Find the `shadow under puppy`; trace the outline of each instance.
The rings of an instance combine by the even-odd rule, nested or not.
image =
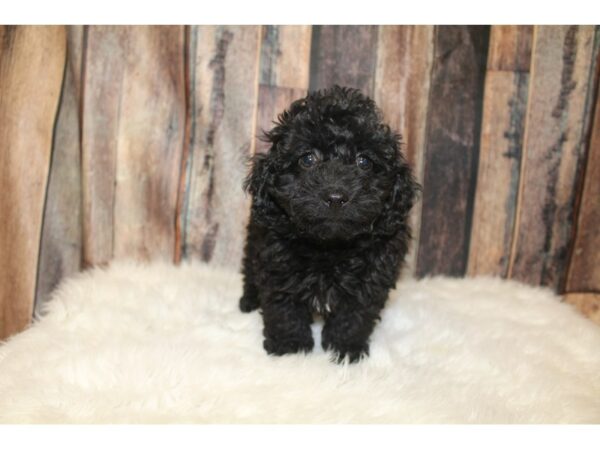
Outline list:
[[[329,90],[314,92],[295,102],[279,116],[274,128],[265,135],[271,146],[267,153],[256,156],[245,186],[252,196],[252,205],[243,265],[244,289],[239,308],[246,313],[261,307],[264,324],[264,347],[269,354],[279,355],[311,350],[314,345],[311,327],[314,313],[322,314],[325,322],[322,332],[322,348],[332,351],[337,362],[358,360],[369,352],[369,338],[387,299],[389,290],[394,287],[410,241],[410,231],[407,221],[418,187],[400,151],[400,137],[384,124],[375,103],[356,90],[337,86]]]

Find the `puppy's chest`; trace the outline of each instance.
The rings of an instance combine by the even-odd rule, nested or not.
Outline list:
[[[340,289],[336,285],[336,280],[323,274],[318,276],[316,282],[312,285],[307,297],[307,301],[312,311],[319,314],[324,315],[331,313],[332,309],[334,309],[338,300],[335,292]]]
[[[301,297],[308,303],[312,311],[324,315],[331,313],[340,301],[351,301],[350,295],[356,287],[368,274],[367,261],[356,257],[343,259],[343,258],[314,257],[307,260],[303,264],[296,267],[297,284],[304,286],[305,290]]]
[[[295,300],[305,302],[313,312],[325,315],[333,311],[340,302],[353,301],[353,297],[370,278],[372,271],[373,256],[367,251],[350,249],[342,251],[318,249],[311,248],[307,246],[293,245],[288,242],[278,242],[277,245],[265,245],[259,252],[260,265],[263,269],[258,288],[265,288]]]

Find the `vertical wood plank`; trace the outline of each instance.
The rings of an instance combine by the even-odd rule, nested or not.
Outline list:
[[[530,85],[519,194],[519,207],[517,213],[509,273],[510,277],[536,285],[540,284],[557,288],[561,285],[565,277],[569,241],[574,214],[575,193],[585,151],[586,121],[592,103],[587,100],[591,89],[592,70],[594,55],[594,26],[540,26],[535,28]]]
[[[53,141],[52,161],[51,161],[40,247],[40,257],[36,291],[35,312],[39,313],[42,306],[50,297],[52,291],[64,277],[80,270],[82,241],[81,224],[81,175],[80,116],[82,55],[83,33],[84,26],[67,26],[67,58],[61,98],[58,111]]]
[[[33,309],[45,194],[51,154],[53,127],[62,84],[65,60],[66,44],[65,28],[56,26],[1,26],[0,31],[0,193],[0,330],[0,340],[24,329],[31,319]]]
[[[487,67],[489,71],[529,72],[531,63],[531,50],[533,39],[533,26],[494,25],[491,28],[488,60]]]
[[[435,274],[462,276],[466,270],[478,157],[483,89],[489,39],[489,26],[438,26],[435,32],[435,50],[429,99],[423,186],[421,227],[416,272],[417,276]]]
[[[402,133],[402,150],[413,170],[417,181],[423,183],[423,161],[425,150],[425,130],[434,44],[434,26],[379,26],[374,99],[382,111],[385,120],[395,132]],[[413,240],[410,251],[406,258],[406,266],[402,275],[413,276],[416,268],[416,251],[418,244],[421,213],[421,203],[417,202],[411,213],[410,221],[413,232]]]
[[[311,47],[310,90],[329,88],[336,84],[360,89],[365,95],[372,96],[374,89],[374,74],[376,61],[378,26],[314,26]]]
[[[485,84],[484,101],[478,174],[467,273],[472,276],[482,274],[506,276],[510,257],[516,208],[529,80],[529,73],[533,27],[529,26],[492,26]]]
[[[175,244],[175,220],[185,122],[184,28],[180,26],[153,26],[109,27],[91,26],[87,37],[82,146],[83,155],[84,219],[84,263],[99,264],[107,262],[112,256],[145,259],[158,257],[172,260]]]
[[[248,157],[254,153],[254,136],[256,128],[256,108],[257,104],[261,31],[259,26],[193,26],[190,31],[190,143],[186,175],[184,199],[181,213],[183,257],[200,258],[218,265],[238,268],[241,260],[250,200],[241,189],[247,170]]]
[[[172,260],[175,245],[175,224],[177,197],[180,176],[185,120],[184,26],[156,26],[152,27],[132,27],[128,41],[127,65],[123,80],[123,95],[121,100],[116,175],[114,256],[148,259],[159,257]]]
[[[305,96],[308,89],[309,79],[311,37],[311,26],[278,26],[262,26],[262,38],[260,62],[260,82],[258,98],[258,109],[255,148],[256,153],[261,153],[268,150],[269,145],[260,139],[264,131],[271,129],[278,115],[288,108],[291,102]]]
[[[292,26],[270,25],[262,27],[262,38],[260,62],[260,84],[273,86],[308,89],[309,79],[312,26]]]
[[[180,172],[176,206],[174,256],[174,264],[180,264],[183,258],[185,249],[184,236],[187,227],[185,222],[187,215],[184,210],[188,204],[191,162],[190,153],[192,127],[196,125],[194,119],[195,103],[191,97],[192,88],[191,85],[192,64],[195,57],[191,52],[196,50],[191,48],[192,36],[191,32],[192,28],[189,24],[184,27],[184,64],[185,96],[185,120]]]
[[[127,31],[126,27],[89,26],[84,37],[84,55],[82,121],[82,224],[83,241],[82,260],[84,266],[88,266],[106,263],[112,259],[113,253],[115,180],[118,128],[122,90],[122,79],[125,68]]]
[[[566,285],[566,292],[590,291],[600,293],[600,93],[600,86],[597,85],[596,90],[595,110],[585,170],[585,176],[579,208],[575,238],[568,273],[568,279]],[[596,316],[600,319],[600,310]]]

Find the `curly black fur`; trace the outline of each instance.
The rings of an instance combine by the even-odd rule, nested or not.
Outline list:
[[[369,352],[369,338],[390,291],[395,285],[411,237],[407,217],[414,202],[418,187],[400,151],[400,137],[382,122],[381,115],[374,102],[356,90],[336,86],[329,90],[315,92],[295,102],[279,116],[274,128],[265,137],[272,144],[267,154],[256,156],[245,187],[252,194],[252,206],[243,266],[244,291],[239,308],[246,313],[261,307],[264,323],[264,347],[269,354],[279,355],[312,350],[314,343],[310,327],[314,313],[321,314],[325,321],[322,333],[322,348],[333,351],[336,360],[355,362]]]

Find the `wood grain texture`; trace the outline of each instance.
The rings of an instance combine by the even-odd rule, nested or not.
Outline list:
[[[114,257],[145,259],[157,258],[172,259],[175,245],[175,220],[185,122],[184,29],[180,26],[93,27],[88,30],[84,87],[83,151],[84,227],[84,263],[89,264],[102,264]]]
[[[576,307],[577,310],[597,324],[600,325],[600,294],[594,293],[581,293],[576,292],[572,293],[568,293],[564,295],[564,300],[568,303]]]
[[[495,25],[491,27],[487,70],[492,71],[529,72],[531,61],[531,50],[533,38],[533,26]]]
[[[444,274],[455,276],[463,276],[466,270],[478,157],[482,102],[489,36],[489,26],[438,26],[435,32],[435,49],[428,108],[421,225],[416,272],[417,276]]]
[[[0,318],[0,340],[24,329],[31,320],[34,303],[35,287],[44,204],[51,153],[53,128],[62,84],[66,50],[66,32],[63,26],[1,26],[0,31],[0,193]]]
[[[469,251],[468,269],[467,273],[472,276],[482,274],[506,276],[510,257],[517,200],[529,79],[529,65],[533,28],[529,26],[492,26],[490,46],[485,84],[484,101],[478,174]]]
[[[434,46],[434,26],[379,26],[374,99],[382,111],[385,120],[391,128],[402,135],[402,150],[412,168],[419,183],[423,183],[423,163],[425,151],[425,136],[427,111]],[[416,250],[418,246],[421,211],[421,203],[417,202],[411,213],[410,221],[414,238],[408,255],[403,275],[408,276],[414,275],[416,268]]]
[[[309,84],[310,52],[311,44],[311,26],[263,26],[260,60],[260,82],[258,98],[258,109],[255,136],[255,153],[265,152],[270,146],[261,139],[264,131],[270,130],[278,116],[294,101],[305,96],[307,92]]]
[[[266,85],[291,88],[300,88],[307,89],[309,80],[310,57],[312,26],[288,26],[270,25],[262,27],[262,40],[260,62],[260,77],[259,81],[261,85]]]
[[[591,106],[587,99],[591,89],[592,69],[594,58],[594,26],[540,26],[535,27],[529,97],[519,193],[519,200],[511,258],[508,272],[510,277],[536,285],[546,285],[557,289],[563,282],[566,275],[567,256],[573,220],[576,189],[579,183],[585,149],[586,124]]]
[[[84,26],[68,26],[67,31],[67,58],[61,98],[58,110],[53,140],[52,153],[40,247],[39,265],[35,301],[35,314],[39,313],[43,305],[48,301],[53,290],[63,278],[81,270],[81,250],[82,246],[81,213],[82,192],[81,187],[81,148],[80,119],[82,52]]]
[[[260,42],[260,27],[250,26],[193,26],[190,31],[190,144],[186,174],[185,191],[182,209],[182,257],[199,258],[217,265],[227,266],[234,269],[240,266],[249,208],[249,199],[242,190],[243,181],[246,175],[248,158],[254,153],[254,136],[256,128],[256,109],[258,93]]]
[[[378,26],[313,26],[311,50],[310,81],[310,90],[329,88],[335,84],[357,88],[367,95],[372,96],[374,89],[374,74],[376,62]]]
[[[567,292],[576,291],[591,291],[600,292],[600,94],[600,86],[596,87],[596,100],[594,117],[586,162],[585,175],[577,222],[577,227],[571,259],[569,266],[566,288]]]
[[[122,91],[122,81],[125,68],[127,31],[125,27],[90,26],[86,30],[84,56],[82,122],[82,225],[83,239],[82,260],[85,267],[109,262],[113,256],[114,222],[114,213],[116,161],[118,133],[118,123]]]

